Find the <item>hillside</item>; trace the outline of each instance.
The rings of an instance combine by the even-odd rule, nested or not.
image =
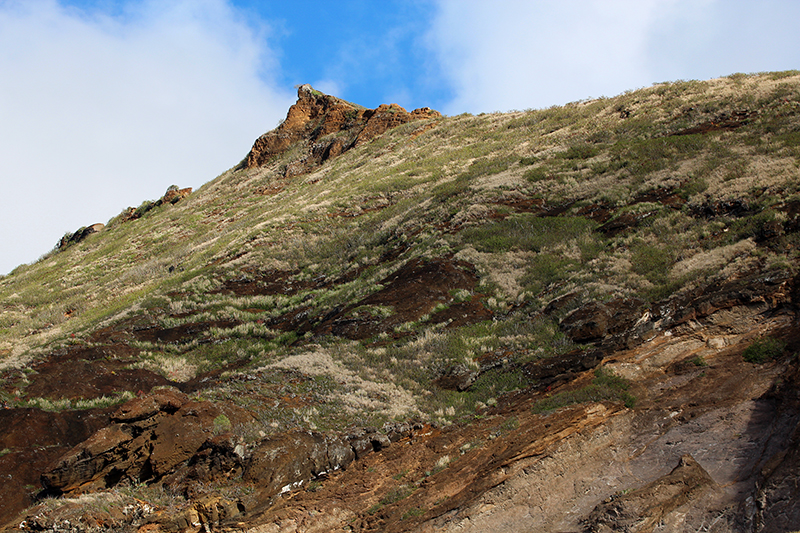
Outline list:
[[[0,477],[0,523],[16,531],[623,531],[786,531],[800,529],[800,441],[800,337],[797,323],[800,210],[800,73],[793,71],[660,84],[620,95],[541,110],[445,117],[427,108],[408,112],[394,103],[370,110],[303,86],[284,123],[260,137],[240,163],[194,192],[173,185],[162,198],[65,236],[52,252],[0,279]]]

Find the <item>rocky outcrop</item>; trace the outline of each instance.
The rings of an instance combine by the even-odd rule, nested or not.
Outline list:
[[[191,187],[182,189],[175,185],[171,185],[160,199],[153,201],[145,201],[137,208],[129,207],[118,216],[119,222],[125,222],[131,220],[135,220],[140,218],[150,211],[154,209],[168,204],[173,205],[186,198],[191,194],[193,189]]]
[[[237,407],[221,402],[196,401],[177,391],[163,389],[145,397],[131,400],[111,416],[112,424],[98,431],[87,440],[73,449],[42,474],[42,485],[51,493],[76,493],[113,487],[123,480],[134,483],[150,481],[161,478],[195,455],[207,440],[212,439],[216,432],[228,431],[233,424],[244,424],[252,421],[252,415]]]
[[[64,235],[56,246],[57,249],[62,250],[69,246],[82,241],[90,235],[100,232],[105,226],[103,223],[96,223],[89,226],[80,228],[75,233],[68,233]]]
[[[619,349],[630,348],[655,336],[659,332],[710,316],[719,311],[743,306],[761,308],[767,313],[797,301],[797,280],[788,269],[770,272],[758,272],[731,279],[719,281],[687,291],[654,305],[647,305],[644,300],[633,298],[616,298],[606,302],[590,301],[574,310],[561,321],[560,327],[574,342],[594,344],[607,353]]]
[[[155,205],[158,206],[166,204],[175,204],[187,197],[191,194],[193,189],[190,187],[181,189],[174,185],[172,185],[167,190],[164,196],[157,201]]]
[[[578,308],[562,320],[561,329],[576,343],[602,343],[607,344],[612,341],[615,347],[622,347],[646,334],[654,328],[649,320],[651,314],[646,309],[646,301],[636,298],[616,298],[606,302],[591,301]]]
[[[2,472],[0,487],[0,523],[34,503],[40,473],[65,453],[109,423],[110,409],[47,411],[31,408],[9,408],[5,405],[0,410],[0,472]]]
[[[42,475],[41,479],[48,495],[75,495],[114,487],[119,484],[134,484],[160,482],[176,493],[184,494],[192,500],[194,507],[180,515],[176,528],[180,530],[195,523],[212,524],[238,513],[240,504],[234,501],[206,501],[203,484],[228,479],[236,479],[255,488],[258,503],[301,486],[308,481],[345,468],[355,460],[388,447],[392,442],[407,438],[423,427],[418,424],[390,424],[382,432],[374,428],[355,428],[345,435],[327,435],[319,432],[296,430],[268,437],[249,445],[231,432],[232,428],[246,426],[255,422],[252,415],[238,407],[222,402],[195,401],[182,393],[168,389],[160,389],[148,395],[129,401],[111,415],[111,424],[101,429],[61,458]]]
[[[623,531],[633,533],[650,533],[664,516],[698,496],[704,491],[716,485],[713,479],[691,455],[685,455],[679,459],[678,465],[667,475],[660,478],[637,490],[624,494],[615,495],[596,507],[586,520],[586,533],[609,533],[615,531]]]
[[[16,522],[8,525],[8,529],[19,532],[96,533],[114,531],[132,531],[146,520],[155,510],[151,505],[133,497],[112,492],[106,492],[59,500],[60,505],[54,508],[47,500],[31,508]]]
[[[382,105],[375,109],[367,109],[315,90],[309,84],[298,87],[298,100],[289,110],[286,118],[276,129],[264,134],[256,140],[245,161],[246,168],[263,166],[296,144],[303,143],[300,156],[283,169],[284,176],[289,177],[307,172],[329,159],[333,158],[352,148],[366,143],[390,129],[411,121],[441,117],[439,113],[428,108],[417,109],[410,113],[396,104]]]

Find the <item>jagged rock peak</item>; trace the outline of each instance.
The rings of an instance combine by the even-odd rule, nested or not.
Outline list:
[[[397,104],[382,105],[375,109],[368,109],[316,90],[309,84],[298,86],[298,100],[290,108],[284,121],[275,129],[264,134],[256,140],[246,160],[246,167],[250,168],[264,165],[298,142],[306,143],[305,156],[284,170],[287,176],[301,174],[309,171],[328,159],[335,157],[347,150],[365,143],[388,130],[399,125],[416,120],[438,118],[441,114],[429,108],[417,109],[410,113]],[[325,137],[337,133],[341,134],[325,139]]]

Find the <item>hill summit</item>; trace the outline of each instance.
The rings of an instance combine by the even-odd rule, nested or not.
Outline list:
[[[659,84],[625,94],[540,110],[446,117],[428,109],[409,112],[394,104],[368,110],[302,85],[284,123],[257,139],[245,160],[195,191],[171,186],[164,197],[69,235],[56,250],[0,279],[0,521],[8,531],[303,531],[692,531],[737,532],[794,530],[799,522],[800,364],[798,249],[800,245],[800,73],[791,71]]]
[[[417,109],[410,113],[396,104],[382,105],[373,110],[361,107],[315,90],[306,83],[298,88],[298,101],[291,106],[285,119],[276,129],[258,137],[246,159],[246,167],[250,168],[264,165],[293,147],[304,146],[304,157],[294,162],[284,170],[284,177],[289,177],[307,172],[350,149],[364,144],[392,128],[412,121],[440,117],[439,113],[428,108]]]

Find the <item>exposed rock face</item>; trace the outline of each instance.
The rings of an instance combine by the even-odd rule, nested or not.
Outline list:
[[[76,232],[64,235],[57,245],[57,249],[63,249],[70,245],[75,244],[83,240],[92,234],[100,232],[105,226],[103,223],[96,223],[89,226],[78,229]]]
[[[161,478],[192,457],[215,432],[228,430],[233,423],[240,424],[250,422],[253,416],[239,408],[224,403],[198,402],[179,392],[168,390],[158,390],[148,397],[133,399],[112,415],[112,424],[102,429],[62,458],[42,475],[42,485],[53,493],[81,492],[113,487],[123,479],[134,483]]]
[[[344,468],[357,459],[390,446],[392,442],[411,436],[422,425],[404,424],[389,425],[383,433],[374,428],[358,428],[343,436],[297,430],[273,436],[249,446],[229,432],[234,423],[238,428],[253,421],[252,415],[230,404],[195,401],[177,391],[160,389],[147,396],[134,399],[120,407],[111,417],[112,424],[102,428],[65,455],[42,475],[42,483],[49,493],[72,495],[114,487],[121,482],[134,483],[160,481],[174,491],[188,494],[196,504],[179,518],[177,525],[166,521],[179,529],[189,527],[195,522],[212,525],[239,512],[236,501],[212,501],[203,497],[203,483],[233,478],[238,478],[257,487],[259,501],[264,501],[277,494],[287,492],[310,480]]]
[[[176,186],[172,186],[168,188],[164,196],[156,202],[156,206],[157,206],[169,203],[170,204],[175,204],[181,200],[189,196],[192,192],[192,187],[180,189]]]
[[[651,314],[646,308],[643,300],[635,298],[616,298],[605,303],[594,301],[588,303],[575,310],[562,320],[561,325],[562,330],[577,343],[595,343],[604,345],[608,349],[627,347],[631,343],[639,341],[647,336],[653,329]]]
[[[593,533],[608,533],[614,531],[619,531],[648,533],[653,531],[658,522],[667,514],[697,497],[704,491],[716,485],[713,479],[691,455],[684,455],[679,461],[678,465],[668,474],[635,491],[621,495],[617,495],[596,507],[586,521],[586,531]]]
[[[794,300],[798,281],[785,271],[773,272],[761,272],[713,284],[684,293],[652,307],[646,306],[643,300],[617,298],[604,303],[595,301],[588,302],[571,313],[561,321],[560,327],[574,342],[595,344],[607,353],[619,349],[629,348],[653,337],[661,331],[712,315],[719,311],[743,306],[762,307],[766,310],[777,308]]]
[[[750,145],[760,136],[778,158],[772,162],[796,156],[800,91],[776,115],[730,113],[681,118],[677,126],[650,132],[641,154],[627,152],[635,140],[615,122],[598,122],[601,136],[568,127],[551,143],[538,136],[536,115],[458,119],[481,133],[475,143],[517,129],[509,149],[468,151],[479,156],[474,162],[444,152],[466,140],[466,132],[447,138],[450,123],[420,142],[404,142],[439,123],[433,111],[410,112],[389,104],[369,111],[302,86],[285,124],[258,140],[251,154],[254,171],[238,167],[228,175],[236,190],[206,189],[177,210],[166,205],[181,201],[192,191],[171,186],[160,200],[127,211],[148,219],[123,231],[134,238],[135,258],[167,267],[174,257],[149,252],[151,228],[179,225],[189,205],[219,244],[134,307],[96,322],[74,320],[47,332],[54,341],[22,368],[0,367],[0,531],[120,532],[794,532],[800,523],[800,199],[766,199],[792,187],[768,185],[741,198],[719,193],[728,179],[715,171],[698,182],[682,163],[663,180],[650,172],[637,190],[636,161],[654,159],[653,150],[667,136],[725,131],[725,138],[685,138],[704,165],[708,146],[742,133],[741,163],[751,148],[767,161],[767,151]],[[430,153],[443,155],[418,170],[442,168],[430,176],[349,187],[357,194],[336,193],[339,162],[305,179],[292,179],[418,115],[425,119],[386,134],[386,140],[353,152],[355,167],[368,155],[390,170],[405,154],[417,157],[414,145],[437,141]],[[581,239],[565,239],[563,245],[498,247],[497,255],[478,245],[488,237],[462,230],[517,216],[576,219]],[[643,279],[655,280],[636,265],[639,239],[667,250],[677,235],[691,247],[677,246],[666,284],[644,290]],[[139,397],[121,406],[75,412],[78,405],[123,391]],[[544,253],[592,266],[587,276],[569,266],[564,279],[543,269],[552,261]],[[13,299],[0,299],[0,329],[28,312]],[[56,256],[56,272],[80,273],[78,249]],[[760,180],[761,164],[736,177],[731,195]],[[36,314],[60,294],[52,281],[42,286],[55,295],[27,303]],[[364,425],[416,416],[431,423],[397,422],[377,428]],[[623,106],[603,110],[624,118],[641,112]],[[238,205],[242,193],[278,194]],[[630,186],[628,195],[606,194],[608,184]],[[593,145],[572,160],[571,148],[587,141]],[[0,363],[16,354],[0,342]],[[38,497],[58,495],[16,515]],[[348,255],[323,264],[334,253],[346,247]],[[587,181],[577,190],[570,185],[573,175]],[[173,232],[194,246],[191,232]],[[127,291],[123,277],[110,286]],[[763,360],[749,357],[761,345]],[[587,255],[583,245],[603,245]],[[622,280],[625,271],[645,277]]]
[[[389,129],[414,120],[430,119],[442,116],[437,112],[425,107],[410,113],[396,104],[382,105],[373,110],[363,108],[315,90],[309,84],[298,87],[298,100],[289,110],[286,119],[274,130],[264,134],[256,140],[246,160],[246,166],[251,168],[265,164],[297,143],[306,143],[303,156],[286,167],[284,174],[288,177],[305,173],[327,160],[337,156],[351,148],[368,142]]]
[[[0,451],[0,471],[4,474],[0,483],[0,517],[7,518],[33,503],[35,495],[38,491],[37,480],[42,471],[73,447],[109,423],[109,408],[84,411],[64,411],[48,412],[33,408],[17,409],[1,408],[0,413]],[[26,485],[33,488],[24,489]]]
[[[144,202],[139,208],[129,207],[119,215],[121,222],[125,222],[131,220],[135,220],[140,218],[153,209],[168,204],[173,205],[186,198],[191,194],[193,189],[191,187],[182,189],[175,185],[171,185],[160,199],[153,201]]]

